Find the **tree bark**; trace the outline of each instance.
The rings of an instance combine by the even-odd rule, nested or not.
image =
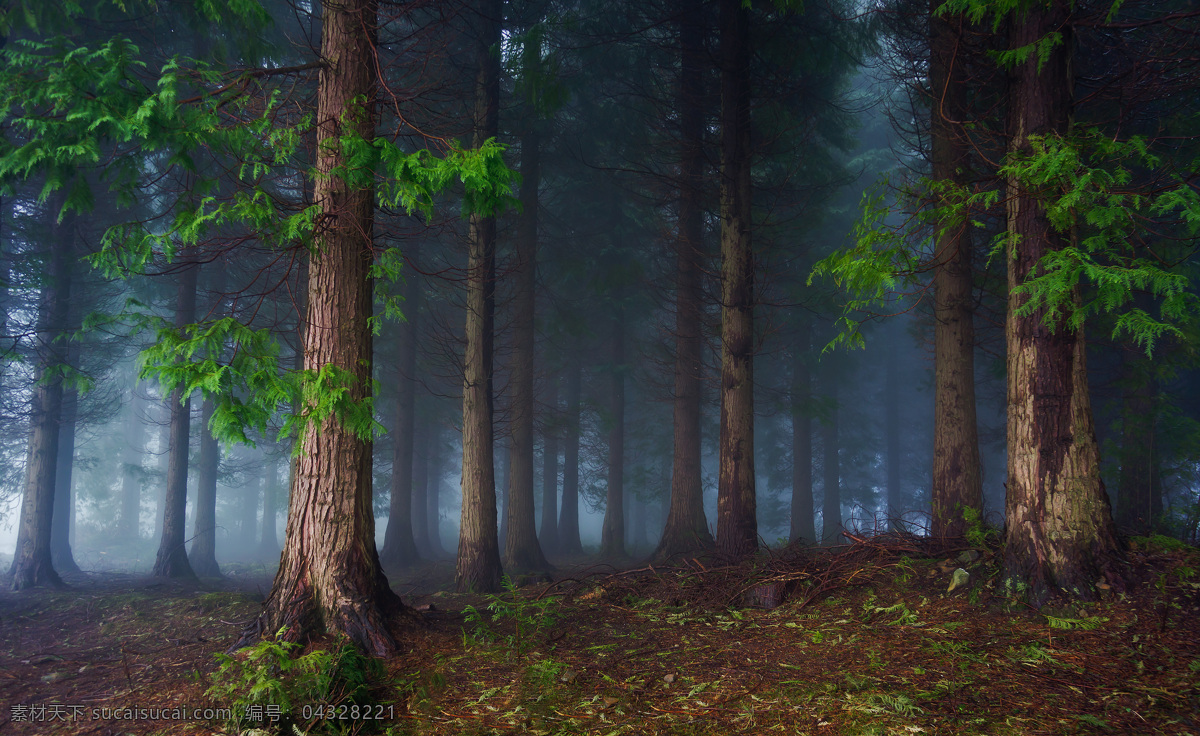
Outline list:
[[[122,477],[120,514],[116,527],[116,538],[136,542],[140,537],[140,518],[144,469],[142,464],[145,456],[146,434],[146,425],[139,419],[143,404],[138,395],[136,380],[130,389],[129,409],[124,436],[126,441],[122,455]]]
[[[563,555],[579,555],[583,552],[579,530],[579,450],[581,417],[580,413],[582,388],[581,381],[581,366],[577,357],[570,362],[567,369],[565,385],[565,410],[563,462],[563,481],[562,502],[558,528],[560,551]]]
[[[827,401],[829,402],[829,413],[823,425],[823,465],[824,487],[822,533],[822,543],[826,545],[839,544],[843,525],[840,491],[838,367],[835,356],[827,356],[824,369]]]
[[[1119,549],[1106,492],[1100,477],[1098,451],[1089,396],[1083,331],[1064,323],[1047,326],[1042,309],[1023,316],[1017,313],[1029,298],[1012,292],[1028,278],[1043,255],[1067,246],[1070,237],[1052,228],[1038,193],[1025,190],[1016,178],[1007,181],[1008,232],[1014,240],[1007,257],[1009,294],[1006,330],[1007,356],[1007,484],[1004,564],[1007,578],[1036,605],[1059,596],[1094,598],[1101,574],[1118,584],[1122,579],[1114,566]],[[1011,20],[1009,39],[1011,48],[1025,47],[1055,32],[1062,37],[1044,58],[1037,52],[1010,72],[1008,126],[1010,153],[1027,152],[1031,135],[1064,135],[1069,131],[1073,102],[1071,7],[1066,0],[1034,4]]]
[[[420,560],[413,529],[415,399],[416,381],[416,322],[420,296],[415,273],[406,276],[403,292],[404,302],[407,319],[398,326],[398,358],[396,370],[396,379],[398,390],[394,430],[393,463],[388,521],[380,556],[381,563],[387,568],[398,568],[416,563]]]
[[[758,545],[755,487],[753,365],[754,341],[753,314],[754,290],[754,261],[751,243],[751,223],[749,45],[749,12],[739,0],[721,0],[721,148],[722,152],[721,191],[721,380],[717,539],[716,546],[721,553],[735,558],[756,552]]]
[[[937,224],[935,231],[934,310],[935,373],[934,378],[934,444],[932,482],[932,536],[939,538],[960,538],[966,531],[964,509],[982,513],[982,478],[977,432],[974,368],[974,342],[969,220],[964,217]],[[961,122],[967,119],[969,89],[964,61],[959,55],[964,19],[962,15],[943,17],[935,12],[942,0],[931,0],[930,41],[931,134],[931,178],[964,188],[968,183],[969,144]]]
[[[462,506],[459,544],[456,567],[456,585],[459,590],[492,593],[499,591],[502,572],[497,534],[496,489],[493,458],[493,338],[495,295],[495,218],[475,213],[470,216],[469,250],[467,280],[466,346],[464,360],[463,417]],[[498,0],[480,0],[477,48],[477,67],[474,133],[474,144],[478,146],[498,134],[500,57],[502,3]]]
[[[52,564],[51,543],[59,438],[59,427],[63,398],[63,381],[57,370],[66,358],[59,338],[66,328],[71,292],[71,262],[74,246],[71,230],[52,219],[48,271],[40,292],[35,347],[35,382],[31,393],[30,416],[30,435],[27,454],[25,488],[12,569],[11,590],[20,590],[40,585],[62,586],[62,581]],[[50,218],[56,217],[56,197],[47,208]]]
[[[215,408],[212,399],[207,399],[202,402],[200,426],[200,445],[197,472],[197,491],[192,544],[189,559],[193,571],[199,577],[221,577],[221,572],[216,557],[216,493],[220,459],[219,443],[212,433],[209,426]]]
[[[376,549],[371,487],[371,442],[348,428],[338,416],[304,427],[291,496],[284,547],[274,585],[261,615],[243,636],[243,642],[286,628],[285,638],[295,641],[326,632],[340,632],[375,657],[394,653],[397,644],[387,626],[388,615],[404,608],[384,577]],[[327,65],[321,70],[316,121],[318,153],[314,197],[320,211],[315,247],[309,258],[304,368],[312,373],[333,367],[352,378],[348,397],[359,403],[370,397],[372,335],[369,324],[373,301],[371,277],[374,187],[353,188],[337,171],[349,163],[339,141],[350,134],[370,141],[374,136],[376,2],[372,0],[343,0],[323,3],[321,55]]]
[[[54,569],[61,574],[79,572],[79,568],[73,556],[70,534],[71,520],[74,509],[73,480],[73,469],[79,396],[77,388],[72,386],[64,391],[59,429],[59,441],[56,464],[53,523],[51,533],[51,552]],[[74,355],[69,360],[70,365],[77,365],[78,343],[73,340],[67,353]]]
[[[670,484],[670,505],[664,530],[652,558],[660,561],[710,548],[714,543],[704,511],[701,472],[701,393],[703,377],[701,320],[702,316],[701,261],[703,254],[704,207],[703,202],[704,142],[704,31],[701,18],[702,5],[692,0],[684,0],[680,26],[681,67],[678,98],[681,140],[679,207],[676,240],[676,272],[675,379],[673,403],[673,460]]]
[[[809,327],[806,323],[797,338],[793,349],[791,398],[792,410],[792,446],[793,464],[790,541],[814,544],[818,542],[816,533],[813,488],[813,458],[811,372],[808,363],[810,342]]]
[[[538,133],[532,125],[522,136],[521,161],[522,180],[519,194],[522,204],[516,243],[517,258],[514,309],[512,376],[512,438],[506,511],[508,523],[504,543],[504,566],[518,570],[544,570],[550,568],[536,534],[534,491],[534,407],[535,307],[538,222],[537,218],[539,178],[540,174]]]
[[[622,310],[618,307],[612,329],[612,357],[613,363],[610,376],[610,426],[608,446],[608,469],[606,506],[602,529],[600,554],[603,559],[621,558],[626,557],[624,513],[624,471],[625,389],[624,385],[625,353],[624,318]]]
[[[558,400],[558,373],[551,373],[546,377],[545,402],[548,408],[547,415],[543,421],[543,435],[542,512],[539,537],[543,550],[549,553],[557,551],[558,547],[558,434],[560,430]]]

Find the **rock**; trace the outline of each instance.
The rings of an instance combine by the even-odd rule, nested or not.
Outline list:
[[[41,677],[40,680],[45,683],[50,684],[62,680],[65,676],[64,674],[59,672],[55,672]]]
[[[978,560],[981,556],[979,552],[975,550],[965,550],[958,555],[958,560],[963,566],[968,565]]]
[[[607,696],[603,698],[603,702],[606,707],[610,707],[618,703],[619,699],[615,697]]]
[[[561,672],[559,676],[560,681],[568,684],[577,679],[579,673],[575,669],[568,667]]]
[[[960,567],[952,573],[951,581],[947,592],[951,592],[960,587],[967,585],[970,575],[966,570]]]
[[[950,574],[955,568],[959,567],[955,560],[949,558],[939,562],[937,566],[940,571],[945,574]]]
[[[673,684],[676,679],[676,675],[672,673],[667,673],[663,678],[664,682],[668,684]]]

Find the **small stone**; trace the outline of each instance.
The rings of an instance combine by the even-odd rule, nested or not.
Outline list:
[[[951,592],[958,588],[966,585],[969,581],[970,575],[966,570],[960,567],[953,572],[950,584],[947,592]]]
[[[663,678],[664,682],[668,684],[674,683],[676,679],[676,675],[673,673],[667,673]]]
[[[980,558],[980,553],[975,550],[965,550],[958,555],[958,560],[963,566],[971,564]]]
[[[579,673],[574,669],[568,667],[561,672],[559,676],[560,681],[568,684],[577,679]]]
[[[955,560],[947,558],[938,563],[938,567],[942,573],[950,573],[958,566]]]
[[[607,696],[603,698],[604,707],[610,707],[618,703],[619,699],[615,697]]]
[[[46,684],[50,684],[58,681],[64,678],[63,673],[56,672],[41,677],[40,680]]]

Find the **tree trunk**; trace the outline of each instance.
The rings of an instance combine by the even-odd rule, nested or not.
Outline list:
[[[885,385],[883,401],[885,410],[886,462],[886,502],[885,513],[888,528],[891,532],[901,528],[902,503],[900,486],[901,482],[902,452],[901,448],[899,399],[900,387],[898,371],[899,355],[899,341],[894,335],[890,337],[887,355],[882,356],[885,366]]]
[[[61,586],[62,582],[52,563],[51,544],[59,439],[59,424],[63,400],[63,380],[53,371],[65,361],[64,346],[58,341],[66,328],[71,294],[71,261],[74,250],[73,235],[53,218],[50,230],[51,241],[48,270],[40,293],[34,354],[35,366],[35,382],[31,392],[30,429],[26,466],[26,479],[13,564],[11,570],[13,591],[41,585]],[[48,217],[55,218],[57,197],[47,205]]]
[[[493,331],[495,296],[495,217],[471,214],[467,282],[466,346],[464,360],[463,417],[462,505],[460,534],[456,568],[456,582],[458,590],[491,593],[499,591],[502,572],[497,534],[496,489],[493,458]],[[474,133],[474,144],[478,146],[498,134],[500,58],[502,3],[498,0],[480,0],[477,47],[477,67]]]
[[[259,550],[259,557],[266,561],[276,557],[280,551],[276,528],[277,524],[277,495],[279,490],[278,465],[272,464],[267,466],[267,473],[265,477],[263,489],[263,501]]]
[[[809,326],[805,324],[794,346],[792,361],[792,380],[791,393],[792,415],[792,446],[793,464],[790,541],[814,544],[818,541],[815,529],[813,485],[813,456],[811,374],[808,362],[810,342]]]
[[[561,510],[558,528],[560,552],[564,555],[579,555],[583,552],[579,530],[579,450],[581,417],[580,413],[582,388],[581,383],[581,366],[577,357],[567,366],[566,383],[563,464],[563,486]]]
[[[385,567],[398,568],[419,562],[420,558],[413,529],[415,399],[416,393],[417,313],[419,309],[420,292],[415,274],[408,274],[405,279],[403,294],[407,319],[398,326],[398,356],[396,376],[398,390],[394,434],[393,463],[388,521],[379,560]]]
[[[751,242],[750,117],[748,10],[739,0],[721,0],[721,146],[722,154],[721,191],[721,362],[717,550],[734,558],[754,553],[758,547],[754,463],[753,330],[754,264]]]
[[[188,468],[190,445],[191,401],[183,397],[183,387],[173,390],[168,403],[170,411],[168,461],[163,506],[161,539],[152,572],[155,577],[179,578],[196,576],[188,560],[185,547],[186,539],[185,531]],[[199,266],[186,254],[185,264],[180,272],[175,313],[175,327],[179,330],[196,320],[196,291]]]
[[[1100,477],[1098,451],[1089,396],[1083,331],[1064,323],[1047,326],[1043,309],[1023,316],[1017,313],[1028,298],[1012,292],[1026,281],[1043,255],[1067,246],[1069,237],[1053,229],[1036,192],[1025,191],[1015,177],[1007,182],[1008,232],[1015,242],[1008,258],[1009,299],[1006,330],[1008,394],[1005,568],[1009,582],[1025,590],[1035,606],[1062,594],[1087,598],[1096,596],[1095,585],[1103,573],[1115,584],[1121,580],[1114,563],[1119,549],[1107,496]],[[1051,34],[1063,35],[1044,58],[1037,52],[1010,72],[1009,105],[1009,152],[1028,152],[1031,135],[1066,135],[1072,114],[1071,7],[1067,0],[1052,0],[1050,4],[1036,3],[1012,21],[1009,40],[1012,48],[1027,46]]]
[[[77,387],[65,389],[59,426],[59,441],[56,465],[53,521],[51,533],[51,552],[54,569],[60,573],[71,573],[81,571],[73,557],[70,535],[71,520],[74,506],[73,483],[73,465],[76,440],[76,425],[79,397]],[[68,353],[74,356],[68,361],[73,365],[77,364],[78,346],[77,341],[72,341]]]
[[[189,559],[193,571],[199,577],[221,577],[221,572],[216,557],[216,493],[220,459],[219,443],[212,433],[209,426],[215,408],[212,399],[205,399],[201,406],[200,441],[197,474],[197,491],[192,544]]]
[[[372,0],[346,0],[323,3],[321,56],[328,64],[321,72],[316,120],[318,152],[314,199],[320,209],[315,247],[309,258],[304,370],[317,372],[334,368],[351,379],[348,398],[358,403],[368,399],[371,387],[372,243],[374,196],[373,187],[353,188],[337,171],[349,163],[339,139],[351,135],[370,140],[374,137],[376,3]],[[387,656],[397,647],[387,624],[388,615],[403,608],[381,569],[376,548],[371,486],[372,443],[355,433],[335,415],[304,428],[291,496],[285,542],[275,582],[259,618],[242,637],[244,642],[285,629],[289,641],[327,632],[339,632],[372,655]]]
[[[1123,529],[1132,534],[1143,535],[1154,533],[1160,524],[1162,515],[1162,494],[1156,431],[1157,417],[1157,381],[1154,375],[1154,366],[1142,355],[1126,349],[1122,354],[1121,375],[1125,394],[1123,398],[1119,481],[1117,497],[1117,517]]]
[[[539,184],[539,144],[537,132],[532,125],[522,136],[520,197],[522,205],[516,242],[517,258],[516,286],[514,300],[513,354],[511,371],[512,381],[512,433],[508,493],[506,501],[507,531],[504,540],[504,566],[518,570],[544,570],[550,568],[536,534],[534,491],[534,402],[535,314],[538,188]],[[533,45],[526,46],[540,53]]]
[[[840,490],[838,369],[836,357],[827,355],[825,363],[825,375],[826,393],[829,404],[829,413],[823,426],[823,464],[824,486],[822,536],[822,544],[829,545],[840,543],[843,525]]]
[[[610,427],[608,447],[608,469],[606,507],[602,530],[600,555],[604,559],[622,558],[626,555],[624,515],[624,433],[625,389],[624,385],[625,353],[624,319],[622,310],[618,308],[617,313],[613,320],[612,347],[612,364],[610,390]]]
[[[262,492],[264,478],[261,466],[248,469],[241,490],[241,507],[238,517],[238,538],[240,547],[245,555],[253,555],[256,548],[259,527],[258,522],[259,498]]]
[[[431,435],[428,440],[428,474],[426,480],[426,487],[428,510],[428,527],[430,556],[436,559],[448,556],[440,540],[440,492],[444,463],[444,459],[442,451],[441,430],[431,426],[427,432]]]
[[[552,373],[546,377],[545,402],[548,408],[543,423],[543,472],[542,513],[539,538],[543,549],[548,552],[553,552],[558,550],[558,505],[557,501],[558,487],[558,433],[560,429],[558,402],[558,373]]]
[[[140,413],[144,405],[138,395],[138,386],[136,380],[130,390],[129,411],[124,434],[126,441],[122,455],[121,469],[122,475],[120,516],[116,526],[116,538],[132,542],[140,539],[140,517],[144,469],[143,465],[147,433],[146,426],[141,420]]]
[[[414,541],[417,549],[422,558],[429,559],[436,557],[430,541],[431,537],[430,507],[429,500],[430,434],[437,430],[427,425],[416,431],[414,436],[411,516],[412,520]]]
[[[934,379],[935,424],[932,481],[932,536],[939,538],[960,538],[965,531],[964,509],[982,513],[982,477],[977,433],[974,370],[974,342],[969,220],[965,217],[939,223],[935,231],[934,305],[935,374]],[[967,118],[968,85],[964,59],[958,53],[962,45],[963,15],[944,17],[932,11],[930,20],[931,154],[932,178],[961,188],[968,184],[969,144],[961,122]],[[942,0],[932,0],[931,10],[936,11]]]
[[[673,463],[670,484],[670,506],[662,536],[652,557],[659,561],[713,547],[713,540],[704,511],[701,472],[701,392],[703,377],[701,320],[702,316],[701,261],[703,254],[704,207],[703,202],[704,145],[704,58],[702,6],[692,0],[685,0],[680,27],[681,66],[678,102],[681,136],[679,207],[676,240],[676,269],[675,384],[673,402]]]

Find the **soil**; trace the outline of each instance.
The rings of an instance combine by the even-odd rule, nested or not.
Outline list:
[[[1020,603],[1020,591],[1003,591],[994,553],[936,547],[915,539],[878,537],[834,550],[791,550],[733,566],[706,559],[679,560],[666,567],[562,565],[551,581],[534,576],[497,597],[448,593],[452,563],[440,562],[389,576],[407,604],[424,607],[423,624],[403,631],[403,652],[385,662],[371,680],[371,712],[344,703],[291,703],[298,733],[483,734],[1024,734],[1198,734],[1200,718],[1200,551],[1178,547],[1132,548],[1127,589],[1105,589],[1101,601],[1037,610]],[[285,721],[229,721],[218,711],[234,703],[207,696],[223,653],[257,612],[271,578],[260,571],[186,585],[106,572],[73,577],[70,589],[0,592],[0,732],[8,734],[273,734]],[[970,574],[966,583],[947,591],[959,566]]]

